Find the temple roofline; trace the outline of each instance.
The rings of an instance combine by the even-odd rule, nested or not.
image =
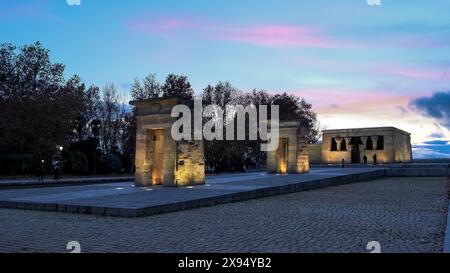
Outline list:
[[[385,127],[373,127],[357,128],[353,128],[337,129],[333,129],[325,130],[321,131],[325,134],[325,133],[330,134],[342,133],[346,132],[357,131],[362,130],[360,131],[367,130],[371,130],[375,131],[386,130],[396,131],[396,132],[411,136],[411,133],[405,131],[391,126],[387,126]]]
[[[142,106],[149,105],[157,103],[161,103],[163,102],[167,103],[171,102],[172,104],[176,104],[181,102],[184,100],[180,98],[175,96],[171,96],[173,97],[163,97],[150,99],[140,100],[134,100],[129,102],[130,105],[135,106]]]

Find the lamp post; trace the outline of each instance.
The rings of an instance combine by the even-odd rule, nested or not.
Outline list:
[[[59,179],[62,175],[63,167],[63,150],[64,150],[63,146],[59,145],[56,147],[58,152],[57,158],[57,162],[55,162],[54,170],[55,174],[55,179]]]

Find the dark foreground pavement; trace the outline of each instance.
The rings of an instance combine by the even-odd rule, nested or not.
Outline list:
[[[77,241],[81,244],[82,252],[367,252],[366,246],[369,241],[379,241],[382,252],[442,252],[447,214],[447,178],[389,178],[355,184],[351,184],[248,201],[140,218],[121,218],[52,212],[0,209],[0,252],[68,252],[65,247],[69,241]]]

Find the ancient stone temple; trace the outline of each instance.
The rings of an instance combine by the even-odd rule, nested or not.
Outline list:
[[[305,137],[304,132],[299,122],[294,121],[292,122],[281,122],[279,132],[279,141],[278,150],[267,152],[267,169],[268,173],[277,173],[281,174],[292,173],[309,173],[309,155],[307,138]]]
[[[328,130],[324,130],[322,144],[309,145],[311,163],[317,163],[340,164],[343,160],[347,163],[385,164],[386,163],[407,163],[412,162],[412,150],[410,133],[401,130],[393,127],[379,127],[375,128],[348,129]]]
[[[136,186],[144,186],[161,185],[169,187],[205,184],[205,169],[203,141],[175,141],[171,135],[171,130],[172,124],[178,119],[171,117],[171,111],[174,105],[185,104],[180,98],[165,98],[152,100],[136,101],[130,102],[136,108],[137,118],[136,146],[135,167],[136,165],[135,181]]]

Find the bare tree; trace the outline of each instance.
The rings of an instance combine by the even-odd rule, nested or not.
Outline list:
[[[135,78],[135,79],[130,91],[133,100],[139,100],[152,99],[160,97],[162,94],[162,90],[161,86],[157,80],[156,78],[156,74],[150,74],[144,78],[142,84],[139,78]]]
[[[145,96],[146,99],[150,99],[157,98],[161,96],[162,92],[161,86],[156,79],[156,74],[150,74],[144,78],[143,83],[143,88]]]

